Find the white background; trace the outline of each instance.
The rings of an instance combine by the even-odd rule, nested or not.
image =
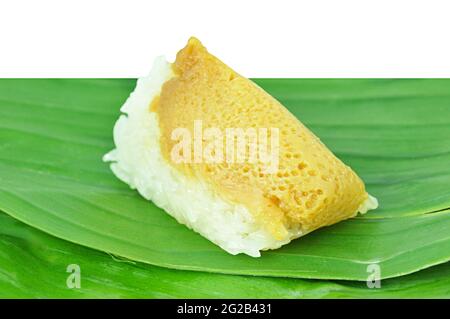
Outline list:
[[[0,1],[0,77],[138,77],[147,74],[155,56],[164,54],[171,60],[191,35],[197,36],[209,50],[245,76],[252,77],[450,77],[450,1],[379,0],[375,1],[322,1],[243,0],[213,1],[190,0],[180,1],[113,1],[63,1]]]

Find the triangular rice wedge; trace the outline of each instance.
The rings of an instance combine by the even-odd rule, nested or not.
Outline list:
[[[186,46],[178,53],[175,63],[169,64],[162,57],[156,61],[149,77],[140,79],[135,90],[122,108],[123,113],[114,129],[115,150],[105,156],[105,161],[112,161],[111,168],[118,177],[175,218],[232,254],[243,253],[253,256],[260,256],[260,250],[275,249],[322,226],[330,225],[377,207],[377,201],[367,193],[363,182],[351,169],[334,156],[326,146],[279,102],[251,81],[237,73],[207,51],[197,39],[191,38]]]

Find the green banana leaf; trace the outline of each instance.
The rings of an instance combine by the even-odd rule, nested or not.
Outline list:
[[[450,298],[450,263],[440,265],[404,277],[383,280],[379,289],[369,289],[365,282],[334,281],[227,275],[175,270],[122,260],[110,255],[61,240],[22,223],[0,212],[0,298],[7,298],[392,298]],[[69,289],[66,283],[69,275],[67,267],[74,264],[80,266],[80,287]]]
[[[374,263],[380,264],[383,279],[403,275],[450,260],[450,211],[446,211],[450,204],[450,80],[284,80],[262,79],[255,81],[276,97],[317,134],[338,156],[355,169],[364,180],[370,193],[377,197],[381,204],[380,209],[363,216],[317,231],[278,250],[265,252],[261,258],[229,255],[202,237],[184,227],[116,179],[101,159],[102,155],[113,147],[112,129],[121,105],[134,87],[136,81],[123,79],[105,80],[0,80],[0,209],[29,225],[66,240],[137,261],[170,268],[234,274],[330,279],[367,280],[367,265]]]

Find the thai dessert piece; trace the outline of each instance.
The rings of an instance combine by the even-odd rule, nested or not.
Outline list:
[[[238,74],[214,56],[195,38],[191,38],[172,64],[161,57],[156,60],[149,76],[138,80],[136,88],[122,107],[120,116],[114,128],[114,140],[116,148],[104,156],[116,176],[183,224],[205,237],[231,254],[244,253],[256,258],[262,250],[276,249],[323,226],[331,225],[377,207],[377,200],[366,192],[364,184],[354,171],[340,160],[306,127],[278,101],[250,80]]]

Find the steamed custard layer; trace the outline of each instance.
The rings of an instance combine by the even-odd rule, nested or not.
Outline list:
[[[186,47],[178,53],[176,60],[172,66],[175,76],[165,82],[158,98],[152,105],[152,110],[157,113],[161,132],[160,147],[165,160],[178,171],[191,178],[202,180],[216,193],[233,203],[242,204],[264,225],[278,238],[286,237],[289,229],[300,229],[302,234],[356,215],[360,207],[368,198],[363,182],[354,172],[331,153],[324,144],[284,107],[276,100],[251,81],[239,75],[207,51],[197,39],[191,38]],[[194,136],[193,127],[195,120],[202,120],[203,128],[215,127],[223,131],[227,128],[278,128],[280,133],[279,146],[279,170],[273,174],[265,172],[265,165],[261,163],[188,163],[176,164],[171,158],[171,151],[177,142],[170,137],[175,128],[188,128]]]

